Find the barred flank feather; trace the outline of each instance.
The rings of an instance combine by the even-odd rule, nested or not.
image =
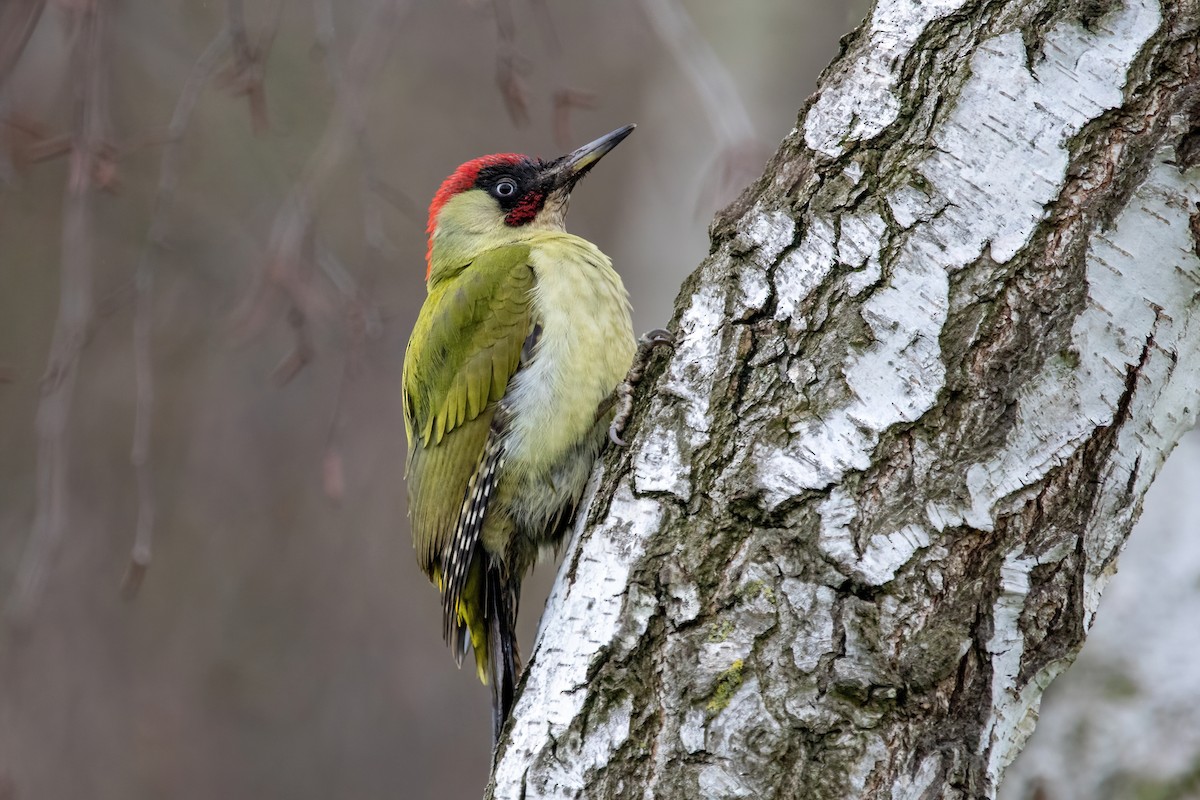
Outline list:
[[[460,666],[469,644],[474,647],[481,679],[490,684],[493,697],[493,733],[495,742],[512,706],[517,676],[520,668],[515,639],[515,627],[519,585],[496,564],[483,548],[480,537],[491,497],[505,463],[501,432],[505,415],[501,411],[496,417],[479,465],[469,481],[453,535],[443,555],[443,614],[444,636],[451,645],[455,659]],[[474,640],[471,628],[486,625],[485,640]],[[470,577],[477,569],[484,572],[483,586]]]
[[[494,425],[478,467],[470,479],[453,534],[443,554],[442,574],[444,582],[443,591],[443,635],[452,645],[456,662],[460,665],[465,654],[467,637],[460,619],[460,603],[470,567],[475,557],[485,557],[478,545],[489,502],[496,485],[499,472],[503,465],[503,448],[498,429]]]

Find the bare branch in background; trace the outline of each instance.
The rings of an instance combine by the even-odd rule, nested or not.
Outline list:
[[[368,136],[366,110],[362,89],[382,67],[399,27],[402,3],[381,1],[369,16],[343,67],[337,49],[337,37],[331,0],[314,0],[313,8],[318,47],[322,52],[336,100],[329,124],[336,127],[339,136],[330,142],[331,157],[340,158],[347,145],[345,137],[351,137],[359,165],[365,241],[381,261],[395,254],[395,247],[386,236],[381,200],[388,202],[415,220],[421,220],[415,202],[381,179],[376,156]],[[346,333],[345,353],[328,434],[322,471],[324,492],[332,500],[339,503],[344,494],[344,471],[338,432],[344,427],[344,399],[350,384],[359,370],[366,339],[378,337],[381,327],[379,313],[353,276],[325,243],[317,239],[314,243],[315,262],[340,295]]]
[[[343,297],[347,339],[340,376],[326,441],[326,450],[323,462],[323,485],[326,496],[337,503],[343,499],[345,488],[343,457],[341,453],[340,432],[345,426],[345,398],[354,379],[360,373],[365,356],[366,340],[378,338],[382,332],[382,321],[378,309],[371,300],[369,294],[360,287],[346,267],[322,241],[316,242],[316,260],[322,271]]]
[[[0,158],[4,159],[0,166],[0,179],[11,180],[13,174],[33,164],[51,160],[69,154],[72,148],[72,135],[63,133],[52,133],[49,127],[38,120],[30,118],[11,108],[6,96],[0,92]]]
[[[270,50],[280,25],[283,5],[281,0],[272,0],[267,24],[252,43],[247,30],[242,0],[227,0],[227,17],[232,40],[233,62],[222,74],[221,83],[237,96],[243,96],[247,98],[254,134],[262,134],[269,128],[269,117],[265,86],[265,69]]]
[[[250,47],[245,21],[244,8],[242,0],[227,0],[227,22],[232,38],[232,43],[234,54],[234,58],[238,61],[248,60]]]
[[[343,63],[340,58],[332,0],[314,0],[313,8],[317,45],[323,56],[335,98],[322,138],[309,158],[302,175],[290,191],[273,223],[265,270],[259,276],[241,317],[242,335],[248,335],[264,323],[272,296],[279,295],[289,304],[288,318],[296,343],[272,374],[280,385],[289,381],[315,356],[311,322],[326,319],[339,309],[347,332],[344,359],[323,463],[323,483],[327,496],[338,502],[344,493],[344,476],[337,434],[344,424],[344,397],[361,361],[365,339],[379,336],[381,316],[352,275],[315,233],[316,207],[327,183],[352,149],[359,166],[365,240],[382,262],[396,251],[386,236],[382,204],[386,202],[417,221],[421,218],[412,200],[381,178],[376,154],[369,140],[363,87],[371,84],[393,50],[402,17],[409,4],[403,0],[379,0],[367,15]],[[338,299],[327,296],[327,290],[310,279],[314,264],[326,276]]]
[[[422,227],[425,223],[424,209],[415,201],[401,190],[381,180],[376,180],[371,187],[372,191],[403,215],[418,225]]]
[[[574,110],[596,108],[596,96],[592,91],[567,85],[564,81],[569,71],[563,57],[563,50],[548,4],[543,0],[529,0],[536,21],[549,58],[548,72],[558,83],[551,96],[553,133],[557,145],[562,148],[569,147],[574,140],[570,123]],[[522,128],[528,125],[530,120],[529,101],[530,92],[524,76],[530,69],[529,61],[518,50],[516,40],[517,30],[509,0],[491,0],[496,22],[497,38],[497,59],[496,82],[510,118],[517,127]]]
[[[45,0],[7,0],[0,8],[0,89],[2,89],[9,74],[21,56],[33,31],[37,25],[45,6]]]
[[[542,38],[551,57],[556,59],[560,57],[563,51],[560,39],[549,7],[545,0],[529,0],[529,4],[533,10],[533,16],[541,31]]]
[[[382,320],[379,310],[370,298],[370,294],[354,279],[350,271],[322,241],[318,240],[316,244],[316,259],[319,266],[329,281],[340,294],[350,323],[347,329],[365,339],[376,339],[382,334]]]
[[[561,149],[566,149],[572,146],[574,138],[571,126],[571,116],[573,111],[579,109],[589,110],[597,107],[596,95],[589,91],[564,87],[556,90],[553,96],[555,141]]]
[[[388,257],[395,253],[395,248],[384,233],[383,215],[380,201],[386,202],[419,224],[424,222],[417,204],[400,190],[381,179],[375,150],[368,137],[366,106],[362,93],[362,82],[347,75],[338,58],[332,0],[314,0],[313,6],[317,45],[322,53],[337,105],[335,112],[341,114],[353,137],[356,155],[359,161],[364,219],[364,236],[367,243],[380,256]],[[383,17],[378,22],[394,27],[393,33],[398,33],[399,14],[402,10],[396,2],[382,2],[375,11]],[[349,64],[350,72],[366,71],[374,75],[383,67],[381,63]],[[359,49],[357,57],[375,62],[386,56],[391,47],[382,53],[372,46],[372,53]]]
[[[559,148],[564,149],[571,147],[575,140],[571,125],[572,113],[577,110],[589,110],[597,107],[597,98],[595,93],[588,90],[569,86],[564,82],[570,70],[569,65],[564,62],[562,45],[555,26],[552,11],[544,0],[528,0],[537,23],[550,61],[549,71],[559,83],[552,95],[552,118],[555,141]]]
[[[93,233],[95,181],[95,162],[103,146],[108,123],[107,72],[109,66],[105,30],[106,2],[99,0],[70,11],[72,69],[75,106],[75,129],[63,211],[60,304],[36,420],[38,446],[35,517],[7,605],[7,617],[17,629],[30,623],[45,584],[48,567],[68,525],[68,497],[67,476],[69,447],[68,426],[80,356],[92,311],[92,275],[95,246]]]
[[[313,345],[308,325],[308,317],[296,306],[292,306],[289,310],[287,316],[288,325],[293,329],[295,341],[293,347],[272,372],[272,379],[279,387],[287,384],[311,361],[315,354],[315,349]]]
[[[0,108],[0,153],[7,161],[0,169],[21,168],[50,161],[71,154],[75,137],[70,133],[55,133],[44,123],[15,112],[4,113]],[[99,188],[115,194],[119,181],[119,163],[121,159],[143,147],[166,144],[167,137],[159,133],[140,137],[120,145],[108,141],[99,143],[91,160],[92,179]],[[0,95],[0,107],[5,98]]]
[[[11,182],[15,176],[14,152],[9,129],[6,124],[6,119],[10,114],[7,97],[0,85],[0,184],[5,184]]]
[[[152,354],[154,258],[164,248],[167,224],[178,183],[182,139],[202,91],[230,50],[232,42],[231,29],[227,28],[221,31],[204,50],[192,68],[181,92],[168,127],[168,137],[161,159],[159,180],[147,236],[140,257],[135,276],[135,310],[133,341],[136,388],[136,415],[130,461],[136,471],[138,510],[135,538],[128,569],[122,581],[122,592],[128,599],[137,594],[151,560],[155,509],[150,443],[154,409],[154,382]]]
[[[642,0],[643,7],[656,33],[679,64],[685,75],[691,80],[711,125],[720,140],[728,145],[755,139],[753,125],[737,91],[733,80],[678,0]]]
[[[528,64],[518,52],[516,46],[516,30],[508,0],[493,0],[493,8],[495,15],[498,40],[496,81],[510,118],[517,127],[526,127],[529,122],[528,97],[529,93],[522,74],[528,71]]]
[[[655,32],[676,61],[685,77],[692,83],[711,127],[718,140],[719,152],[713,196],[719,200],[729,198],[758,176],[767,153],[759,141],[748,112],[728,71],[696,28],[691,18],[678,0],[641,0],[643,8]]]
[[[370,85],[391,52],[399,31],[399,22],[408,3],[401,0],[380,0],[365,18],[348,55],[344,71],[336,62],[332,6],[318,1],[316,11],[319,45],[325,52],[335,92],[335,102],[322,137],[307,162],[301,176],[282,205],[273,224],[265,270],[259,275],[239,322],[243,336],[252,334],[266,320],[266,307],[274,293],[281,293],[290,305],[293,329],[297,332],[297,346],[281,367],[291,364],[302,367],[312,353],[299,336],[304,327],[295,323],[296,315],[307,318],[328,316],[335,305],[310,283],[304,267],[310,263],[315,207],[323,190],[350,148],[355,147],[364,173],[376,173],[374,157],[366,138],[365,104],[359,93],[359,86]],[[401,194],[395,189],[385,196],[378,178],[365,178],[367,207],[373,206],[375,197],[392,197]],[[372,247],[388,247],[381,234],[373,237]]]
[[[302,181],[293,188],[277,213],[271,231],[267,256],[260,271],[255,275],[252,286],[242,307],[235,315],[236,338],[243,340],[252,337],[267,324],[274,299],[280,295],[287,301],[290,315],[298,314],[305,317],[311,315],[324,316],[331,310],[330,302],[310,286],[303,266],[307,261],[306,251],[313,223],[312,200],[309,188]],[[293,329],[299,331],[300,327],[292,323]],[[298,338],[297,347],[301,349],[301,343]]]

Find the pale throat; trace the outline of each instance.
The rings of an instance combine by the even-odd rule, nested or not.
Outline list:
[[[441,210],[432,239],[431,261],[434,273],[441,268],[456,268],[470,262],[480,253],[498,247],[525,242],[540,234],[565,232],[565,217],[569,200],[569,193],[551,193],[536,217],[524,225],[514,226],[504,223],[504,213],[493,199],[481,190],[470,190],[451,198]]]

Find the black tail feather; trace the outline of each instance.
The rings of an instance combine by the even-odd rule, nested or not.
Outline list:
[[[488,653],[493,704],[493,747],[497,744],[504,725],[511,712],[520,664],[515,633],[518,587],[508,585],[498,568],[493,565],[487,568],[486,581],[488,628]]]

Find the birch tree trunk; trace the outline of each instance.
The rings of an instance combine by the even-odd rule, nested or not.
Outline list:
[[[608,452],[553,592],[488,792],[493,798],[989,798],[1033,727],[1041,693],[1077,654],[1150,482],[1197,412],[1200,338],[1200,222],[1197,3],[1148,0],[878,0],[870,20],[849,39],[765,173],[713,226],[711,255],[685,284],[673,326],[679,345],[649,372],[627,450]]]

